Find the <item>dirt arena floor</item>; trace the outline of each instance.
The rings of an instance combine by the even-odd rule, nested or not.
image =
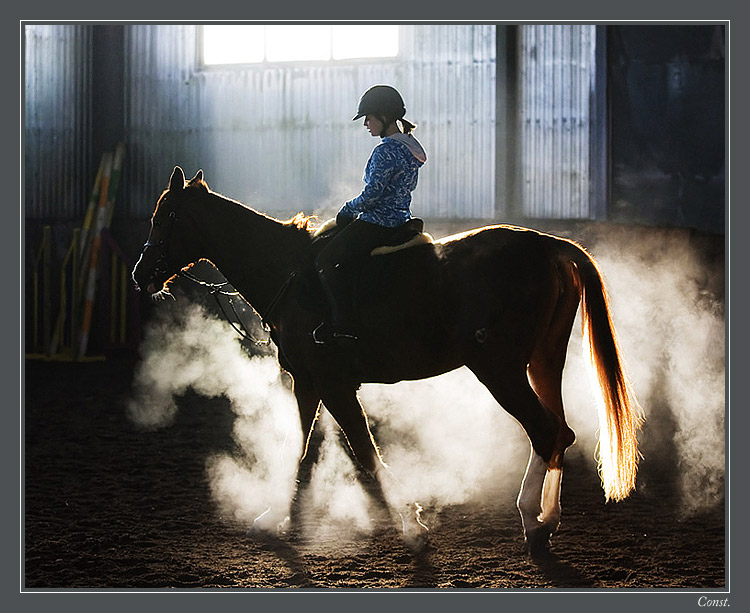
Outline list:
[[[383,529],[363,539],[333,538],[328,542],[248,534],[247,526],[223,520],[211,496],[206,473],[206,456],[230,448],[234,415],[223,398],[208,399],[190,392],[181,397],[175,424],[145,434],[127,418],[125,408],[136,363],[129,359],[77,364],[29,361],[25,364],[25,573],[24,588],[137,588],[442,588],[457,589],[492,588],[725,588],[725,502],[686,518],[679,512],[672,467],[656,458],[644,460],[640,479],[649,483],[622,504],[605,504],[592,460],[570,453],[563,491],[563,519],[548,559],[534,561],[523,554],[521,528],[512,491],[498,491],[493,504],[461,504],[423,512],[431,529],[429,550],[415,556],[404,547],[395,531]]]

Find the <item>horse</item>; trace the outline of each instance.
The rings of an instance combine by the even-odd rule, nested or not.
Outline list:
[[[593,257],[572,240],[516,226],[492,225],[372,256],[359,263],[352,282],[359,325],[356,346],[345,351],[316,341],[314,332],[327,315],[327,302],[316,278],[314,261],[323,241],[312,228],[311,218],[300,213],[289,221],[280,221],[209,189],[201,169],[189,182],[178,165],[155,206],[149,235],[131,275],[138,289],[154,295],[169,291],[170,283],[200,260],[212,263],[260,316],[276,346],[279,365],[290,375],[303,435],[298,478],[309,459],[310,438],[321,407],[325,407],[340,427],[354,457],[370,482],[369,492],[396,523],[401,517],[404,541],[417,548],[427,543],[427,529],[419,514],[420,505],[398,490],[398,480],[386,465],[356,393],[363,383],[388,383],[429,378],[466,366],[525,431],[530,443],[530,455],[516,501],[527,551],[534,555],[549,551],[551,535],[558,529],[561,514],[560,495],[565,451],[576,439],[565,419],[562,395],[562,375],[574,320],[580,304],[584,343],[596,374],[602,402],[599,411],[599,471],[606,500],[622,501],[634,490],[639,456],[637,434],[644,418],[623,367],[602,274]],[[303,478],[293,499],[293,510],[304,482]]]

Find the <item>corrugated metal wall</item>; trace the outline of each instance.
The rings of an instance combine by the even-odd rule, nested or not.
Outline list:
[[[388,82],[400,89],[407,103],[407,118],[418,124],[417,137],[424,143],[429,159],[422,171],[413,206],[415,214],[430,218],[496,218],[495,204],[496,70],[495,25],[401,25],[400,54],[395,59],[273,64],[231,69],[199,70],[199,25],[131,25],[125,27],[125,133],[127,157],[115,215],[135,218],[148,216],[174,165],[180,164],[189,174],[202,167],[212,188],[276,215],[298,211],[330,213],[359,192],[365,162],[376,140],[351,119],[360,93],[374,83]],[[595,26],[520,26],[520,170],[523,216],[539,218],[592,218],[595,213],[592,206],[592,127],[598,120],[592,100],[604,93],[595,91]],[[27,218],[82,219],[97,160],[91,159],[93,25],[27,25],[25,52],[25,197]]]
[[[24,162],[25,184],[24,188],[25,210],[27,218],[75,218],[84,216],[88,199],[87,186],[91,177],[90,149],[91,145],[91,26],[77,25],[26,25],[24,29],[25,43],[24,69],[25,77],[24,116],[25,124]]]
[[[202,94],[193,76],[195,64],[195,26],[151,25],[147,26],[125,26],[125,128],[127,151],[127,162],[123,170],[122,186],[123,198],[116,214],[131,217],[145,217],[152,212],[159,190],[165,188],[173,165],[179,164],[187,170],[195,169],[202,157],[202,124],[199,104]]]
[[[596,26],[590,25],[521,26],[520,40],[521,134],[521,189],[524,215],[531,218],[584,219],[596,215],[591,203],[592,175],[590,155],[592,148],[591,138],[597,118],[595,112]]]
[[[241,68],[198,70],[198,25],[130,25],[126,32],[126,126],[129,153],[124,182],[125,197],[118,213],[138,217],[151,213],[157,192],[165,186],[174,164],[180,164],[189,175],[202,167],[211,187],[269,213],[298,211],[329,213],[359,192],[365,161],[376,142],[359,123],[351,122],[360,93],[374,83],[390,83],[401,91],[407,104],[407,118],[419,125],[415,135],[422,141],[429,155],[414,196],[413,211],[424,217],[492,218],[494,214],[495,150],[495,27],[491,25],[402,26],[399,58],[383,60],[274,64]]]

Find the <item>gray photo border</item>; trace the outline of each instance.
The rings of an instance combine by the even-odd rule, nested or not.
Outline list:
[[[3,509],[4,543],[2,582],[3,599],[13,611],[61,610],[89,611],[176,608],[189,611],[213,607],[263,610],[267,608],[328,610],[356,608],[362,610],[452,609],[465,606],[474,611],[524,610],[609,611],[701,610],[701,595],[714,600],[728,599],[728,605],[736,609],[748,600],[746,583],[747,563],[744,558],[745,530],[730,530],[731,511],[746,508],[744,490],[727,497],[727,591],[639,590],[577,592],[573,590],[464,591],[456,590],[269,591],[193,592],[23,592],[22,442],[23,438],[23,309],[11,299],[3,302],[7,320],[19,323],[4,327],[5,347],[20,345],[20,358],[4,354],[3,385],[18,402],[9,403],[12,426],[4,429],[3,460],[15,469],[3,471],[4,487],[20,495]],[[747,20],[733,3],[719,0],[708,4],[694,0],[631,0],[626,3],[607,3],[584,0],[526,2],[511,6],[471,0],[456,4],[415,1],[407,3],[384,0],[375,4],[312,3],[296,0],[277,8],[219,0],[204,4],[194,0],[150,3],[140,0],[125,5],[76,0],[64,4],[35,0],[13,8],[11,16],[3,20],[2,46],[7,47],[6,57],[18,57],[19,96],[16,100],[2,99],[7,116],[18,116],[18,134],[18,157],[12,157],[9,147],[3,147],[2,169],[5,186],[19,195],[19,206],[11,224],[2,224],[3,239],[0,243],[6,261],[18,265],[20,288],[23,284],[23,89],[20,24],[25,21],[118,21],[171,22],[222,20],[368,21],[385,19],[400,22],[491,23],[510,22],[584,22],[597,23],[666,21],[727,22],[728,76],[732,57],[739,67],[747,55]],[[746,291],[744,284],[730,292],[731,260],[743,263],[748,241],[730,239],[732,227],[745,228],[749,211],[743,203],[731,209],[731,160],[743,163],[748,154],[744,146],[747,129],[744,105],[736,105],[731,130],[727,121],[727,192],[726,196],[727,298],[727,454],[731,454],[731,430],[745,433],[748,417],[742,406],[729,418],[732,373],[746,373],[744,352],[730,349],[742,346],[747,333],[744,321],[730,326],[731,312],[745,313]],[[731,102],[747,100],[747,79],[736,79],[733,92],[728,79],[727,118],[731,110]]]

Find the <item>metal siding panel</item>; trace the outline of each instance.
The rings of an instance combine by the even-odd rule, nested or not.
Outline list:
[[[82,217],[86,209],[88,197],[87,188],[91,175],[90,152],[91,120],[91,26],[75,25],[26,25],[24,29],[24,163],[25,183],[24,188],[25,216],[30,219],[68,219]]]
[[[154,199],[165,186],[172,168],[177,164],[183,165],[187,173],[195,166],[198,154],[199,132],[196,126],[198,115],[195,111],[195,80],[190,78],[194,68],[194,41],[195,26],[151,26],[126,26],[125,39],[126,58],[125,63],[126,82],[125,86],[126,98],[125,121],[130,163],[126,166],[123,176],[123,206],[117,210],[121,215],[138,217],[147,216],[153,209]]]
[[[375,83],[391,83],[405,95],[408,119],[419,125],[416,134],[429,153],[413,202],[414,213],[425,217],[494,217],[495,26],[402,26],[401,55],[395,60],[345,62],[326,64],[275,64],[239,69],[198,71],[196,65],[196,25],[131,25],[126,30],[127,111],[126,122],[130,150],[138,161],[130,165],[124,177],[125,213],[139,218],[148,215],[174,164],[182,165],[188,174],[203,167],[209,184],[226,194],[272,214],[300,210],[330,214],[359,192],[365,162],[376,142],[352,118],[360,92]]]
[[[533,218],[591,218],[590,193],[590,134],[594,118],[590,111],[590,101],[594,93],[595,75],[595,26],[548,25],[544,26],[522,26],[521,43],[522,198],[524,215]]]

